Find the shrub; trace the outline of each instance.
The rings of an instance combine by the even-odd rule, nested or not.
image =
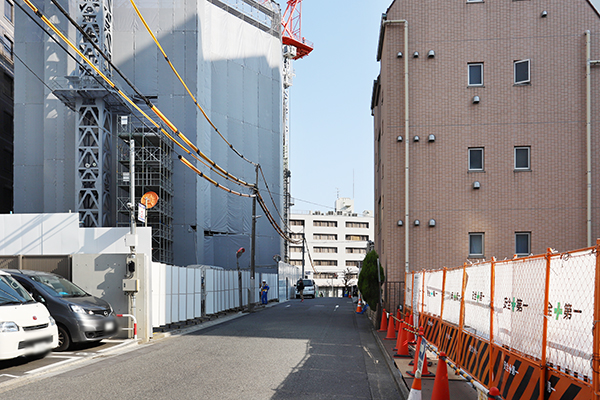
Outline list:
[[[378,255],[374,249],[365,256],[361,270],[359,275],[358,286],[363,298],[368,304],[371,309],[376,310],[379,300],[381,286],[385,281],[385,275],[382,267],[379,266],[379,281],[377,276],[378,264]]]

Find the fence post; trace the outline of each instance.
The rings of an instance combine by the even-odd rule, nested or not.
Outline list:
[[[595,248],[596,254],[595,283],[594,306],[593,344],[593,355],[592,359],[593,379],[593,383],[594,395],[596,399],[600,399],[600,322],[600,292],[599,294],[600,286],[600,239],[597,239]]]
[[[496,258],[492,257],[491,267],[490,286],[490,347],[489,356],[491,360],[493,357],[493,351],[494,329],[494,312],[495,290],[495,274]],[[490,386],[493,382],[493,368],[489,367],[489,378]]]
[[[444,304],[445,298],[445,291],[446,277],[447,269],[445,266],[443,269],[443,275],[442,290],[442,294],[440,311],[440,315],[439,318],[441,322],[443,319]],[[438,344],[437,342],[436,345]]]
[[[461,300],[459,322],[459,327],[457,337],[457,345],[459,349],[462,348],[463,333],[464,321],[464,315],[465,309],[464,304],[466,285],[467,281],[466,276],[466,268],[467,264],[466,261],[463,265],[463,275],[461,295]],[[458,358],[457,362],[458,366],[462,366],[464,358],[462,352],[459,352]]]
[[[547,251],[545,256],[546,260],[545,292],[544,296],[543,327],[542,346],[542,350],[540,366],[541,371],[540,371],[542,379],[540,379],[540,389],[541,399],[545,398],[543,394],[545,390],[547,361],[547,341],[548,319],[549,285],[550,287],[550,269],[552,253],[552,249],[547,247]]]

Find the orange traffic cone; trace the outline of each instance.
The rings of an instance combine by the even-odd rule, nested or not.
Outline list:
[[[422,337],[423,337],[424,332],[422,327],[420,327],[418,333],[419,331],[418,339],[416,345],[413,363],[413,371],[407,371],[408,375],[415,376],[418,367],[418,363],[420,348],[421,345],[424,345]],[[425,358],[422,369],[421,374],[422,377],[434,377],[435,375],[429,372],[427,367],[428,361],[426,355]]]
[[[389,317],[389,318],[387,330],[387,334],[384,340],[392,340],[396,339],[396,333],[394,327],[394,323],[393,316],[390,312]]]
[[[439,357],[433,389],[431,400],[450,400],[449,392],[449,388],[447,366],[445,360],[447,355],[443,352],[439,353]]]
[[[362,305],[360,297],[358,300],[357,306],[356,313],[362,313]]]
[[[388,328],[388,323],[387,318],[388,318],[387,314],[388,314],[385,309],[383,309],[381,321],[380,326],[379,332],[386,332]]]
[[[400,328],[400,323],[402,320],[401,314],[399,310],[397,310],[396,317],[395,325],[395,329],[397,332]]]
[[[409,395],[407,400],[422,400],[421,387],[422,389],[421,375],[418,371],[414,378]]]
[[[407,332],[404,328],[405,323],[401,320],[398,333],[398,337],[395,350],[397,352],[392,356],[395,358],[409,358],[411,357],[409,353]]]

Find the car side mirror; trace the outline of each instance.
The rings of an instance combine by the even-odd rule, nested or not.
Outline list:
[[[34,295],[34,298],[37,302],[44,303],[46,302],[44,298],[40,295],[36,295],[35,297]]]

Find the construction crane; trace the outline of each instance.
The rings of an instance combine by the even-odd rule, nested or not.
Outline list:
[[[286,9],[282,17],[282,25],[283,85],[284,89],[283,96],[283,125],[284,129],[283,138],[283,180],[284,208],[283,217],[286,233],[289,233],[289,221],[290,209],[293,204],[291,203],[290,186],[291,171],[289,169],[289,87],[292,86],[292,80],[294,73],[292,66],[292,61],[297,60],[306,56],[312,51],[314,47],[313,43],[306,40],[301,34],[301,7],[302,0],[288,0]],[[289,262],[289,243],[286,242],[284,250],[284,262]],[[270,2],[272,0],[262,0],[263,4]]]
[[[314,46],[312,42],[310,42],[301,36],[301,16],[302,0],[287,0],[287,6],[282,18],[282,27],[283,25],[282,40],[283,44],[296,47],[296,56],[292,58],[296,60],[304,57],[313,51]]]
[[[295,60],[302,58],[309,54],[313,50],[314,46],[313,43],[305,39],[301,34],[301,16],[302,0],[287,0],[287,6],[282,18],[282,41],[284,45],[295,47],[295,55],[291,58]],[[273,0],[262,0],[262,4],[268,3]]]

